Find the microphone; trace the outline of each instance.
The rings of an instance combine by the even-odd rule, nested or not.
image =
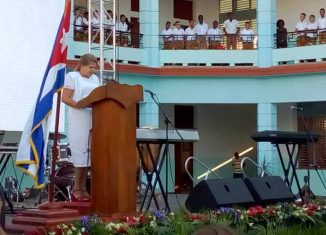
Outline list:
[[[303,108],[301,107],[294,106],[290,106],[290,108],[294,110],[298,110],[303,111]]]
[[[143,90],[148,93],[152,96],[157,95],[152,91],[147,89]]]

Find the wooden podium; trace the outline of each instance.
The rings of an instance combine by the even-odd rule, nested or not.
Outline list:
[[[110,81],[105,85],[97,88],[87,97],[82,100],[77,104],[81,107],[92,107],[92,122],[91,145],[92,178],[91,183],[92,213],[99,215],[107,215],[115,213],[128,213],[136,211],[136,172],[137,168],[136,147],[136,103],[143,100],[143,88],[139,85],[132,86],[124,84],[120,84],[115,81]]]

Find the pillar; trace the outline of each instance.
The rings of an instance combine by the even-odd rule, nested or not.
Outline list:
[[[274,39],[274,35],[276,32],[276,0],[258,0],[257,3],[257,17],[258,39],[258,67],[271,67],[273,64],[273,57]]]
[[[139,19],[140,23],[140,32],[143,36],[142,40],[145,53],[143,63],[148,66],[153,67],[158,67],[159,65],[159,7],[159,0],[140,0],[140,15]]]

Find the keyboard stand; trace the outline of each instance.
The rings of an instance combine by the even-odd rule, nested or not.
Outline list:
[[[280,143],[275,143],[281,163],[284,174],[284,180],[288,187],[292,193],[293,195],[292,188],[293,180],[294,180],[298,190],[301,200],[304,201],[304,198],[302,194],[300,185],[296,171],[296,167],[298,163],[298,158],[295,153],[298,153],[300,149],[301,144],[297,143],[291,143],[293,144],[287,143],[282,143],[285,146],[289,160],[288,164],[286,167],[280,148]]]
[[[159,148],[158,155],[154,156],[150,148],[150,142],[137,142],[137,149],[140,157],[141,163],[142,168],[146,176],[147,184],[145,191],[144,197],[141,203],[140,211],[143,211],[149,191],[150,191],[149,200],[148,198],[147,205],[145,210],[146,212],[149,210],[152,199],[154,199],[155,207],[156,205],[157,210],[161,210],[159,204],[155,195],[155,189],[158,183],[160,191],[161,191],[165,205],[167,210],[170,211],[169,204],[167,198],[167,192],[165,192],[160,175],[163,164],[165,160],[166,152],[166,147],[164,144],[164,150],[162,142],[159,144]],[[148,152],[150,162],[154,168],[151,170],[149,169],[144,157],[143,152],[141,149],[141,144],[145,145]],[[163,154],[160,154],[162,150],[163,148]],[[158,144],[157,142],[154,144]]]

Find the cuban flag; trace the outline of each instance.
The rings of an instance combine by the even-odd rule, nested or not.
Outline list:
[[[34,107],[28,119],[20,141],[15,164],[34,179],[34,187],[39,188],[43,188],[45,183],[44,173],[50,124],[54,94],[62,89],[64,81],[66,70],[67,48],[70,20],[71,4],[70,0],[66,0],[64,13],[61,19],[50,58],[46,69],[43,78],[39,93]]]

